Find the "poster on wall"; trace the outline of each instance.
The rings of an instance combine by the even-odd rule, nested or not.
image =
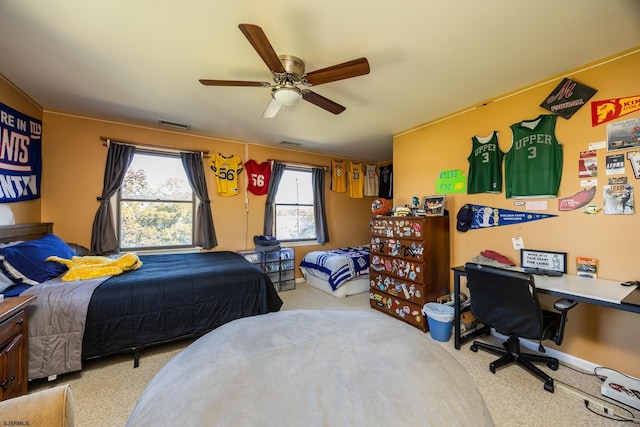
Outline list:
[[[634,214],[634,207],[633,186],[629,184],[617,184],[615,185],[607,185],[603,187],[604,209],[604,213],[612,215],[630,214]]]
[[[607,143],[608,151],[622,150],[636,147],[640,147],[640,119],[631,119],[623,121],[611,123],[606,126],[607,134]]]
[[[42,161],[41,152],[42,121],[28,116],[0,103],[0,203],[18,202],[40,198],[40,186]]]

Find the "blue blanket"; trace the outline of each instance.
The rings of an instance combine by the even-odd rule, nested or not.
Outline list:
[[[329,283],[334,290],[347,281],[354,278],[369,273],[369,246],[364,246],[352,247],[323,251],[314,251],[307,254],[301,262],[301,267],[311,268],[327,274]]]

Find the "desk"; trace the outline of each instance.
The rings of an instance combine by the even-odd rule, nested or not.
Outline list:
[[[614,281],[602,279],[594,279],[565,274],[561,277],[535,276],[535,284],[538,292],[573,300],[635,313],[640,313],[640,305],[633,302],[638,301],[636,297],[640,290],[636,290],[636,286],[622,286],[619,281]],[[454,345],[457,350],[462,344],[488,331],[487,327],[480,327],[462,336],[460,332],[460,316],[461,312],[459,303],[460,285],[460,278],[466,275],[463,265],[452,268],[454,275],[454,293],[453,297],[454,305]]]

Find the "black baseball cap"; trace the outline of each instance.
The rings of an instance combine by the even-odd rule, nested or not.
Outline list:
[[[457,214],[456,230],[463,232],[468,231],[470,227],[472,222],[473,214],[470,204],[464,204],[460,209]]]

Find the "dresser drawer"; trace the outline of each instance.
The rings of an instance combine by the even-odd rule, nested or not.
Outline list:
[[[424,218],[390,217],[382,217],[380,218],[372,218],[370,222],[370,229],[371,235],[392,238],[402,238],[423,240],[424,236]]]
[[[381,291],[396,297],[398,297],[421,306],[425,304],[427,301],[425,296],[424,285],[382,274],[373,271],[370,275],[370,286],[372,291]]]
[[[394,276],[421,284],[424,284],[424,263],[411,261],[402,259],[382,256],[372,253],[370,257],[370,272],[375,272],[389,274]]]
[[[428,329],[426,319],[422,313],[422,306],[404,300],[381,292],[373,291],[370,292],[370,306],[385,313],[403,321],[426,332]]]
[[[376,236],[372,236],[370,249],[371,253],[406,259],[418,262],[422,262],[424,249],[422,242],[413,240],[392,238]]]
[[[22,310],[17,313],[1,323],[0,324],[0,346],[4,346],[14,337],[19,334],[23,333],[25,321],[25,312],[26,311]]]

